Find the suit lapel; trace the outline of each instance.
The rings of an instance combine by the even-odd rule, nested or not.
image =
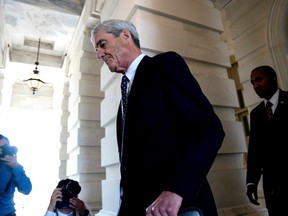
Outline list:
[[[276,118],[280,113],[280,117],[281,116],[283,112],[288,112],[288,92],[283,92],[285,91],[280,90],[279,94],[279,98],[277,106],[275,110],[274,115]]]

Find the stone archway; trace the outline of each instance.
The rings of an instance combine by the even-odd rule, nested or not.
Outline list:
[[[276,71],[278,72],[278,77],[279,83],[281,88],[288,90],[288,73],[287,69],[288,65],[288,21],[287,23],[288,17],[288,1],[284,0],[275,0],[272,5],[272,7],[269,16],[267,29],[268,37],[268,42],[271,53],[275,66]]]

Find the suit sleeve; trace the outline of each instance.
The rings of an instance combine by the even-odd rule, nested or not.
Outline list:
[[[250,131],[248,148],[247,163],[247,167],[246,184],[251,183],[255,183],[253,184],[258,185],[259,182],[262,174],[261,157],[259,154],[261,154],[261,149],[258,149],[258,146],[257,135],[256,127],[257,129],[257,116],[255,110],[252,110],[252,111],[250,115]]]
[[[179,157],[179,162],[175,170],[171,172],[172,180],[167,189],[178,194],[184,198],[191,197],[191,194],[196,194],[203,181],[206,181],[206,177],[217,155],[217,153],[222,144],[225,135],[220,121],[214,111],[212,106],[202,91],[198,83],[191,73],[183,58],[175,52],[170,52],[163,58],[162,65],[165,74],[162,75],[164,80],[163,83],[170,106],[169,107],[174,128],[176,140],[175,138],[175,145],[181,145],[182,153]]]

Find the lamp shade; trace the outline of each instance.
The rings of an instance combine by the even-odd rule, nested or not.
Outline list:
[[[35,90],[36,91],[42,87],[45,82],[42,81],[39,77],[38,72],[40,72],[36,70],[32,71],[34,72],[32,76],[29,79],[25,80],[24,80],[27,84],[30,89],[32,90],[33,94],[35,94]]]
[[[42,87],[45,82],[42,81],[39,77],[38,64],[39,66],[38,57],[39,59],[40,44],[41,40],[39,38],[38,47],[37,56],[35,64],[36,67],[35,68],[33,71],[33,72],[32,76],[28,79],[24,80],[27,84],[30,89],[32,90],[33,94],[35,94],[35,90],[36,91]]]

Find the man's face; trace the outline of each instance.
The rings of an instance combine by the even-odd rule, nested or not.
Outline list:
[[[3,139],[0,140],[0,155],[2,155],[2,148],[1,147],[5,145],[6,143],[7,142]]]
[[[4,146],[6,143],[7,142],[3,139],[1,140],[0,141],[0,147]]]
[[[123,71],[127,71],[129,64],[129,50],[125,42],[125,36],[122,30],[122,32],[119,37],[116,37],[112,34],[108,33],[104,30],[100,30],[102,31],[97,32],[95,36],[95,47],[97,54],[98,58],[103,60],[107,65],[110,71],[113,72],[123,73]]]
[[[259,70],[253,71],[251,74],[251,83],[257,95],[261,98],[271,99],[269,98],[273,95],[271,95],[271,92],[274,91],[274,80],[270,80],[264,72],[260,69]]]

